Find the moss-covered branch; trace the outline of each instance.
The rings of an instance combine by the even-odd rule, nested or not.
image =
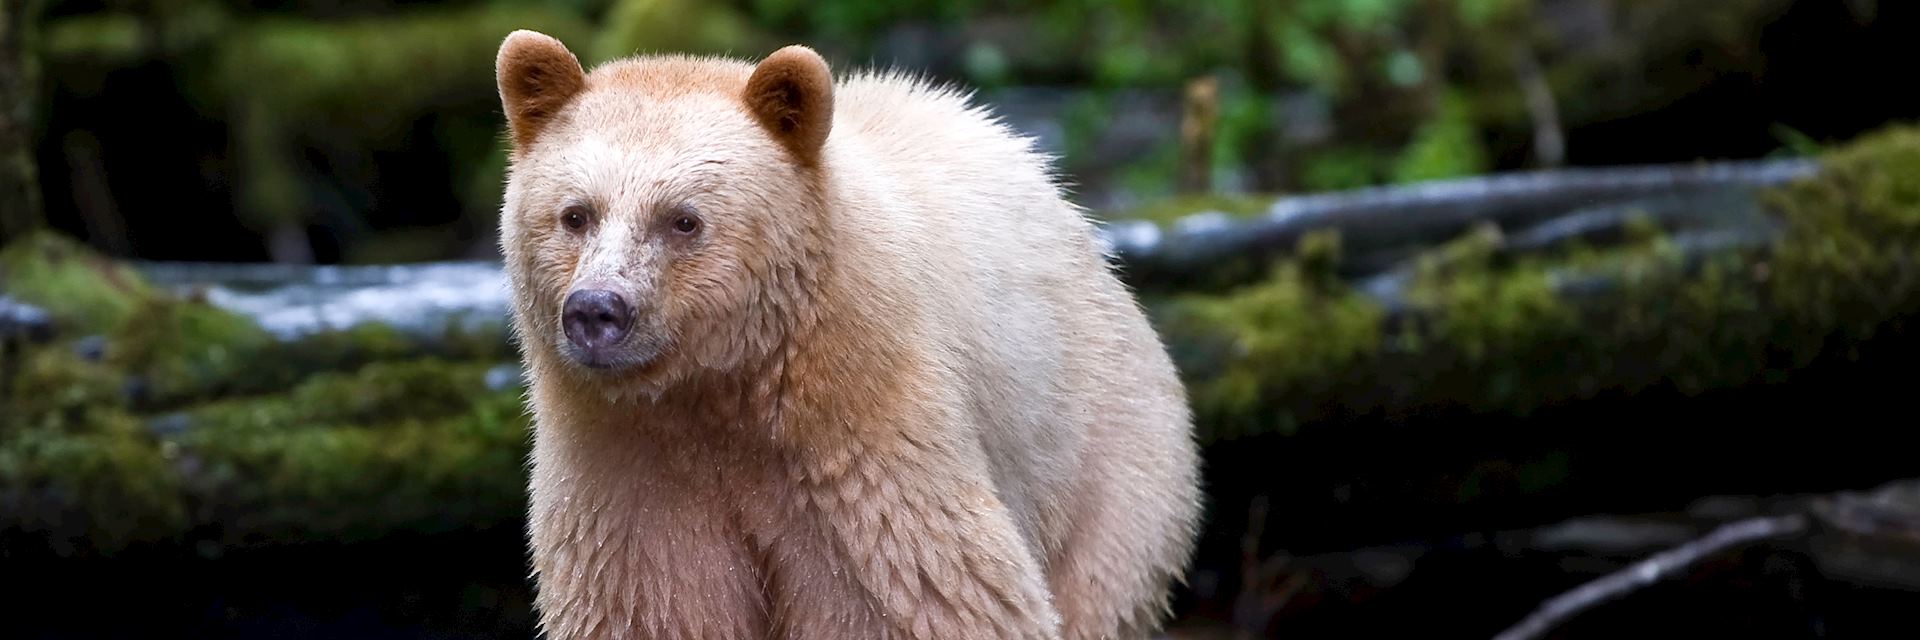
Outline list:
[[[485,373],[512,355],[499,334],[423,342],[376,324],[278,341],[247,319],[198,301],[173,297],[140,280],[132,271],[55,235],[37,234],[0,250],[0,291],[46,311],[62,338],[44,345],[5,339],[0,371],[0,528],[0,544],[70,554],[114,551],[136,542],[198,538],[228,544],[305,539],[346,540],[392,529],[433,530],[505,521],[519,516],[526,422],[517,385],[489,381]]]
[[[1250,274],[1222,267],[1223,263],[1265,262],[1289,252],[1307,234],[1337,230],[1350,255],[1369,268],[1378,268],[1380,260],[1427,248],[1487,223],[1520,230],[1568,214],[1602,217],[1623,206],[1670,218],[1723,218],[1744,214],[1741,196],[1747,192],[1809,175],[1816,168],[1808,161],[1786,160],[1650,167],[1588,168],[1514,173],[1285,198],[1262,206],[1264,200],[1242,201],[1203,199],[1183,201],[1205,208],[1187,210],[1188,216],[1171,215],[1164,205],[1116,216],[1109,235],[1134,285],[1146,287],[1191,287],[1197,280],[1233,282]],[[1701,208],[1725,209],[1721,211],[1688,211]]]
[[[1406,308],[1395,314],[1326,273],[1329,258],[1280,260],[1265,280],[1224,293],[1177,296],[1159,306],[1159,321],[1190,383],[1203,434],[1210,439],[1293,429],[1356,414],[1400,415],[1437,407],[1513,414],[1610,390],[1630,392],[1665,385],[1688,393],[1783,378],[1830,347],[1860,341],[1920,310],[1920,270],[1909,257],[1920,249],[1920,186],[1908,176],[1920,170],[1920,130],[1898,129],[1870,137],[1824,159],[1819,177],[1783,186],[1767,196],[1784,230],[1766,249],[1719,254],[1690,266],[1670,240],[1655,235],[1606,252],[1576,249],[1538,256],[1502,257],[1492,236],[1474,234],[1422,258],[1405,296]],[[1599,274],[1609,286],[1575,293],[1562,285],[1578,273]]]

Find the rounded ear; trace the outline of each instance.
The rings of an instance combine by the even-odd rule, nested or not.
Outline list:
[[[510,34],[501,45],[496,62],[496,80],[515,149],[524,149],[532,143],[540,132],[562,108],[585,87],[585,74],[575,55],[555,38],[530,30],[517,30]]]
[[[757,65],[748,82],[742,99],[761,125],[801,160],[809,163],[817,159],[831,129],[833,104],[833,82],[826,62],[813,50],[804,46],[795,45],[779,49]]]

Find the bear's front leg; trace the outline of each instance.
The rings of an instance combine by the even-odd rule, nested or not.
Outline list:
[[[994,494],[982,451],[956,442],[902,438],[894,442],[836,447],[832,455],[814,455],[795,467],[799,501],[789,507],[814,524],[827,565],[820,567],[864,599],[857,614],[835,607],[779,607],[776,626],[796,637],[807,637],[806,629],[846,629],[851,618],[869,618],[887,637],[925,639],[1013,639],[1058,637],[1058,616],[1050,602],[1043,573],[1015,525],[1009,510]]]

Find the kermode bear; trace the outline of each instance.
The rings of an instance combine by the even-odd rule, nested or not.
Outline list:
[[[1128,289],[1114,276],[1089,220],[1062,197],[1045,157],[961,93],[892,74],[851,75],[836,82],[819,54],[790,46],[757,63],[667,56],[612,61],[587,73],[563,44],[545,35],[519,30],[503,42],[496,73],[513,150],[500,227],[515,330],[529,371],[535,428],[530,477],[530,536],[542,630],[552,638],[1140,638],[1164,623],[1171,586],[1188,564],[1200,510],[1196,451],[1183,389],[1166,352]]]

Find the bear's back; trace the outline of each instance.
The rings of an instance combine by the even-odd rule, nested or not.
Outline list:
[[[1046,155],[962,94],[897,76],[867,75],[848,78],[837,90],[835,127],[829,147],[840,144],[829,178],[849,190],[843,223],[867,229],[878,241],[867,246],[897,277],[889,302],[905,301],[936,327],[943,365],[965,380],[968,406],[1001,498],[1013,511],[1040,564],[1048,569],[1069,619],[1147,619],[1145,611],[1113,610],[1159,588],[1182,566],[1199,500],[1194,482],[1195,458],[1183,388],[1164,349],[1131,294],[1113,273],[1084,211],[1064,200]],[[1075,556],[1102,558],[1108,567],[1078,565]]]

